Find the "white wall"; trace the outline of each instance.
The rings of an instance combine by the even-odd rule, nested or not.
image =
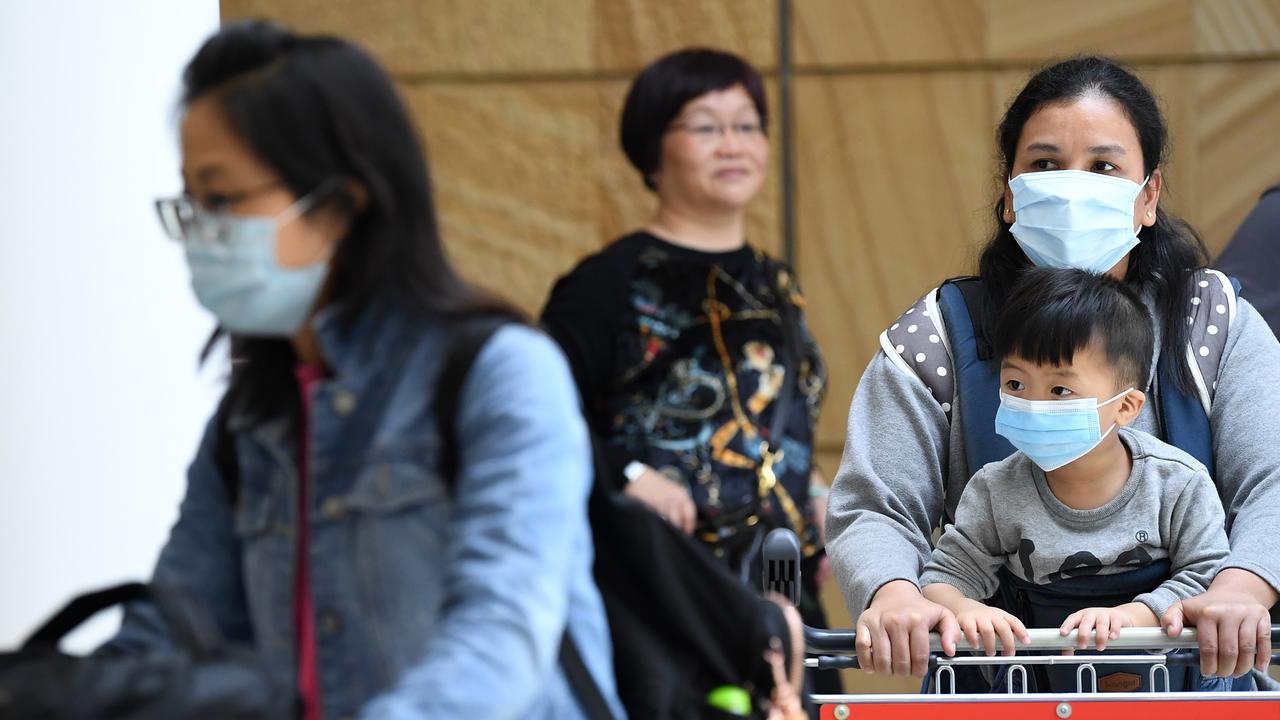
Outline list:
[[[0,650],[11,647],[74,593],[121,580],[147,578],[181,500],[185,469],[216,398],[223,362],[198,371],[197,355],[214,322],[193,300],[180,250],[157,227],[151,200],[180,191],[175,105],[181,68],[218,22],[218,0],[6,0],[0,3],[0,322]],[[111,634],[118,619],[109,617],[81,631],[67,647],[83,650]]]

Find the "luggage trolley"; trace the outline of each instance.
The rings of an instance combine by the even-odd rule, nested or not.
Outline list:
[[[1170,669],[1198,662],[1196,630],[1186,630],[1176,639],[1167,637],[1160,628],[1128,628],[1121,631],[1119,638],[1108,643],[1109,650],[1131,651],[1125,654],[1083,655],[944,656],[937,633],[931,634],[930,692],[921,694],[811,695],[811,700],[820,707],[822,720],[896,720],[910,718],[936,718],[948,720],[1020,720],[1033,718],[1084,720],[1137,720],[1141,718],[1193,718],[1197,720],[1280,720],[1280,691],[1220,692],[1169,692]],[[799,585],[799,544],[789,530],[774,530],[764,545],[765,588],[797,600]],[[857,669],[854,630],[823,630],[805,626],[806,667],[822,669]],[[1146,666],[1150,692],[1098,692],[1099,671],[1116,664]],[[1023,692],[1029,668],[1040,665],[1075,667],[1076,692]],[[964,666],[984,666],[1004,669],[1004,692],[956,694],[955,669]],[[1058,651],[1076,646],[1076,633],[1064,637],[1055,629],[1028,629],[1032,641],[1018,650],[1033,652]],[[1272,644],[1280,648],[1280,626],[1272,627]]]

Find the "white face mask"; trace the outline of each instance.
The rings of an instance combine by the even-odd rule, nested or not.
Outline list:
[[[1079,170],[1055,170],[1020,174],[1009,181],[1016,221],[1009,230],[1032,263],[1040,267],[1076,268],[1100,274],[1105,273],[1139,243],[1133,225],[1134,202],[1148,180],[1139,185],[1127,179]]]

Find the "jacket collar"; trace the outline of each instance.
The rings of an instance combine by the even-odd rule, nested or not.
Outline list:
[[[410,313],[384,297],[377,297],[360,313],[347,331],[341,322],[345,307],[340,304],[332,304],[318,311],[310,321],[320,352],[335,381],[359,393],[379,376],[391,371],[389,365],[396,364],[413,345],[410,335],[424,328],[413,322]],[[250,430],[256,438],[268,442],[282,442],[287,439],[292,422],[284,415],[255,422],[241,411],[233,408],[226,422],[231,431]]]
[[[357,315],[355,322],[345,330],[340,321],[347,308],[340,304],[332,304],[318,311],[312,319],[311,326],[323,358],[336,379],[360,384],[388,363],[395,354],[406,345],[407,335],[414,329],[408,313],[384,297],[377,297]]]

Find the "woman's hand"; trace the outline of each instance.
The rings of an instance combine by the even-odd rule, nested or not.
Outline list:
[[[1082,650],[1086,649],[1090,632],[1095,632],[1095,647],[1097,651],[1104,651],[1109,640],[1118,639],[1122,627],[1154,627],[1159,625],[1158,620],[1148,607],[1141,603],[1135,602],[1116,607],[1100,607],[1086,608],[1072,613],[1063,623],[1060,628],[1060,633],[1064,638],[1073,630],[1077,630],[1077,649]]]
[[[687,488],[676,484],[651,468],[647,468],[639,477],[625,485],[624,493],[629,496],[642,502],[686,534],[692,534],[696,523],[697,509]]]
[[[1201,659],[1201,673],[1207,677],[1243,676],[1252,667],[1264,672],[1269,663],[1271,651],[1269,606],[1276,603],[1276,592],[1263,580],[1249,571],[1238,568],[1226,568],[1217,575],[1206,592],[1173,605],[1163,614],[1162,623],[1169,637],[1177,637],[1185,625],[1192,624],[1197,628]]]
[[[922,677],[927,672],[930,653],[929,632],[936,628],[941,636],[942,648],[947,655],[954,655],[959,629],[954,614],[946,608],[925,598],[914,584],[905,580],[896,580],[885,584],[875,594],[870,605],[858,616],[855,645],[860,667],[868,672],[901,677],[911,676]]]

